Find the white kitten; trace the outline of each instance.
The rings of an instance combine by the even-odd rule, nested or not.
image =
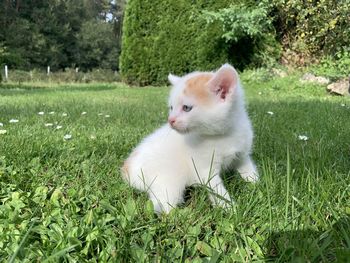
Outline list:
[[[232,66],[225,64],[216,73],[206,72],[196,72],[180,77],[169,74],[168,78],[173,87],[169,99],[169,113],[168,124],[166,124],[144,139],[142,143],[135,148],[121,169],[123,177],[132,186],[140,190],[147,191],[153,203],[156,212],[168,212],[183,200],[183,193],[186,186],[197,184],[207,185],[210,189],[210,198],[214,205],[226,206],[230,201],[230,197],[220,177],[220,171],[234,164],[244,180],[254,182],[258,180],[258,174],[255,166],[250,157],[253,135],[251,124],[244,106],[244,96],[237,73]]]

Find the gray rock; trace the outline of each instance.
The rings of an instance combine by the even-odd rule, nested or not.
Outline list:
[[[311,73],[306,73],[301,77],[300,81],[303,83],[309,82],[314,83],[325,85],[330,83],[330,80],[327,78],[320,76],[316,76]]]
[[[350,86],[349,79],[344,79],[340,80],[327,86],[327,91],[331,93],[332,94],[344,96],[350,96]]]

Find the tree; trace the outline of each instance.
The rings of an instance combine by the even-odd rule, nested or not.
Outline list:
[[[107,68],[117,69],[118,65],[118,56],[119,54],[116,43],[115,44],[116,40],[113,35],[113,24],[100,21],[96,22],[91,20],[86,22],[82,25],[81,29],[77,35],[78,45],[78,50],[76,60],[79,66],[85,69],[98,67]]]
[[[0,43],[7,47],[7,51],[10,55],[7,58],[11,66],[23,69],[28,69],[50,65],[52,69],[62,69],[68,67],[73,67],[82,65],[86,69],[103,66],[116,68],[119,46],[120,33],[115,31],[117,25],[121,24],[120,19],[114,19],[114,13],[120,15],[116,10],[120,11],[121,4],[117,4],[111,0],[52,0],[48,1],[44,0],[7,0],[0,3]],[[90,45],[85,42],[88,38],[92,41],[96,41],[103,46]],[[109,14],[113,14],[113,20],[107,19]],[[100,56],[93,59],[90,57],[94,54]],[[101,38],[106,41],[97,40],[97,37]],[[110,50],[110,55],[107,55],[107,50]],[[102,50],[103,55],[98,54]],[[81,59],[89,59],[85,62]],[[96,52],[90,49],[97,49]],[[87,37],[82,35],[87,33]]]

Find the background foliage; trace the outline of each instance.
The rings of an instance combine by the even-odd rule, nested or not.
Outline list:
[[[350,31],[348,24],[350,13],[350,0],[332,1],[277,0],[267,1],[244,0],[226,1],[177,1],[173,0],[157,1],[130,0],[127,7],[123,32],[123,47],[120,61],[120,65],[124,79],[129,82],[144,85],[152,83],[164,83],[169,72],[181,74],[195,70],[211,70],[226,62],[232,62],[239,70],[248,67],[270,66],[280,59],[284,64],[299,65],[306,65],[311,62],[318,62],[323,57],[347,52],[350,45]]]
[[[274,67],[279,61],[292,67],[320,64],[314,71],[329,76],[334,79],[349,75],[350,30],[348,25],[350,14],[350,0],[261,0],[195,0],[191,1],[129,0],[127,6],[125,0],[55,0],[51,1],[7,0],[0,3],[0,66],[7,64],[11,70],[40,71],[50,65],[53,72],[78,67],[83,71],[89,71],[97,68],[113,70],[119,70],[120,65],[123,79],[128,82],[142,85],[166,83],[166,77],[169,72],[181,75],[196,70],[213,70],[228,61],[240,70],[262,67]],[[122,41],[123,51],[119,60]],[[125,8],[125,24],[123,21]]]
[[[117,5],[114,1],[106,0],[97,1],[73,0],[62,1],[58,0],[49,1],[41,0],[34,1],[24,0],[9,0],[0,2],[0,51],[0,65],[5,64],[12,68],[23,69],[30,69],[44,67],[50,65],[53,70],[69,67],[80,67],[85,70],[99,67],[117,69],[118,65],[118,58],[120,50],[121,24],[122,15],[121,10],[124,2],[119,0]]]
[[[282,42],[286,50],[290,50],[303,55],[301,61],[291,61],[294,62],[304,63],[310,58],[314,60],[323,55],[332,55],[345,49],[349,50],[350,42],[350,29],[349,25],[350,7],[350,0],[322,0],[316,1],[310,0],[306,1],[300,0],[274,0],[276,24],[275,25],[279,32],[280,41]],[[292,58],[287,59],[292,60]]]

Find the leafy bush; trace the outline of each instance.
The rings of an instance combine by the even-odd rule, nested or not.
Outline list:
[[[249,5],[249,0],[248,2],[235,4],[231,5],[230,7],[221,9],[217,11],[204,11],[203,15],[209,25],[217,21],[222,29],[221,34],[232,51],[229,56],[231,62],[237,67],[241,69],[250,65],[257,66],[274,64],[281,54],[281,45],[277,42],[272,24],[273,19],[270,15],[271,4],[262,1],[257,5]]]
[[[307,57],[319,56],[325,54],[333,55],[337,52],[341,51],[344,47],[350,46],[350,29],[349,25],[350,5],[348,0],[327,0],[315,1],[293,0],[274,0],[273,3],[275,10],[275,27],[280,34],[280,38],[285,48],[301,53]]]
[[[215,21],[221,21],[223,29],[223,33],[222,37],[229,41],[237,41],[242,38],[247,36],[252,37],[260,37],[267,32],[267,28],[269,28],[271,23],[271,18],[267,14],[267,10],[262,6],[258,6],[257,8],[253,8],[247,9],[246,5],[241,4],[237,5],[232,5],[228,8],[224,8],[217,11],[204,11],[205,17],[208,23],[212,23]]]

